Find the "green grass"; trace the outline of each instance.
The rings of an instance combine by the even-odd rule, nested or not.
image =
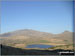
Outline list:
[[[50,49],[66,49],[70,47],[71,46],[72,48],[73,44],[68,44],[70,45],[62,45],[53,47],[51,48],[47,48]]]
[[[45,40],[40,40],[40,43],[51,43],[49,41]]]

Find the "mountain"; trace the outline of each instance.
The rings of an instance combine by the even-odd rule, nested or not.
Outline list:
[[[19,30],[12,32],[1,34],[0,37],[6,37],[19,36],[40,36],[38,37],[47,36],[52,36],[54,34],[42,32],[29,29],[25,29],[23,30]]]
[[[26,45],[33,44],[42,44],[53,45],[57,46],[58,45],[63,45],[72,44],[73,40],[72,42],[73,34],[74,33],[67,31],[66,31],[62,33],[58,34],[54,34],[45,32],[42,32],[34,30],[29,29],[25,29],[23,30],[19,30],[15,31],[2,34],[0,34],[0,38],[1,42],[0,40],[1,44],[3,44],[4,45],[18,47],[25,48]]]
[[[55,35],[55,38],[59,39],[57,38],[64,40],[64,41],[68,41],[72,42],[73,40],[73,32],[65,31],[60,34]]]

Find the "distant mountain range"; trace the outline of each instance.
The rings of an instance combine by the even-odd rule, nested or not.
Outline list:
[[[32,44],[45,44],[52,45],[50,44],[55,45],[61,45],[72,44],[73,40],[72,42],[73,38],[73,32],[66,31],[62,33],[58,34],[54,34],[45,32],[42,32],[34,30],[29,29],[25,29],[23,30],[19,30],[15,31],[2,34],[0,34],[1,43],[5,45],[14,46],[18,46],[18,48],[20,44],[21,46],[21,44],[25,46],[25,45]]]

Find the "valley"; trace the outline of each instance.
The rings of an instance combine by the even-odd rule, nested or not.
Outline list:
[[[19,30],[7,33],[1,34],[0,36],[0,40],[2,41],[0,41],[2,45],[10,46],[13,47],[18,48],[27,49],[25,47],[28,45],[38,44],[45,45],[52,45],[56,47],[57,46],[56,50],[57,49],[60,49],[57,47],[61,46],[65,46],[68,45],[71,47],[69,48],[65,47],[64,49],[73,49],[72,43],[73,45],[72,41],[73,42],[72,40],[73,34],[72,32],[66,31],[62,33],[58,34],[53,34],[45,32],[42,32],[34,30],[29,29],[25,29],[23,30]],[[62,48],[64,47],[59,47]]]

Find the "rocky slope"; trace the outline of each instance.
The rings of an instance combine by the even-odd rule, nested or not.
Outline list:
[[[54,34],[45,32],[42,32],[34,30],[29,29],[25,29],[23,30],[19,30],[15,31],[2,34],[0,34],[0,42],[1,44],[10,46],[19,47],[19,46],[22,47],[19,45],[23,45],[22,48],[26,46],[26,45],[33,44],[42,44],[53,45],[57,46],[58,45],[63,45],[74,44],[72,43],[73,41],[72,42],[73,37],[73,33],[68,31],[66,31],[62,33],[58,34]]]

